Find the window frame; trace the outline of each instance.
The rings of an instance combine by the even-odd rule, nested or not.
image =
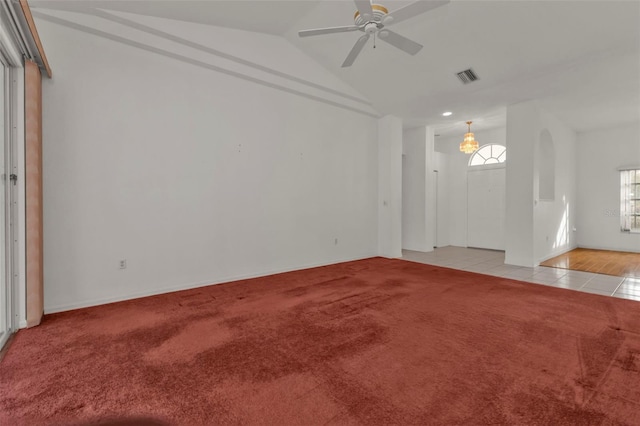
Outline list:
[[[621,232],[630,233],[640,233],[640,203],[640,166],[619,169],[620,179],[620,228]],[[631,226],[634,221],[635,227]],[[638,213],[633,212],[634,208]],[[635,175],[632,178],[631,174]],[[635,189],[630,188],[635,187]]]
[[[507,149],[505,145],[503,145],[496,143],[490,143],[480,146],[476,151],[472,153],[467,165],[470,167],[489,167],[494,166],[503,167],[506,162],[506,153]],[[491,149],[491,157],[486,158],[479,152],[488,147],[492,148]],[[493,146],[501,147],[502,151],[497,157],[493,157]],[[485,161],[481,164],[472,164],[478,156]],[[492,159],[498,160],[495,162],[491,162],[487,163],[487,161]],[[505,157],[501,162],[499,159],[503,156]]]

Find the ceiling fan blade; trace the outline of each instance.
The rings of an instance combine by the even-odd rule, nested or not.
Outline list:
[[[373,11],[370,0],[354,0],[355,3],[358,11],[364,20],[366,21],[370,20],[373,16]]]
[[[362,50],[366,44],[371,35],[365,34],[359,38],[355,44],[345,60],[342,65],[343,68],[351,66]]]
[[[407,53],[411,55],[415,55],[421,50],[423,46],[418,43],[411,40],[401,35],[389,30],[388,31],[386,28],[379,32],[379,38],[397,48],[402,50]]]
[[[405,20],[420,14],[444,5],[450,2],[450,0],[419,0],[404,7],[391,12],[384,17],[382,21],[384,25],[389,25],[404,21]]]
[[[298,32],[299,37],[304,37],[320,35],[336,33],[349,32],[358,30],[360,28],[357,26],[344,26],[342,27],[335,27],[319,29],[303,30]]]

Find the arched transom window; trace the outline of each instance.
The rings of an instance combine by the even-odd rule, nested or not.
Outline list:
[[[506,160],[506,147],[498,144],[489,144],[481,147],[476,151],[472,155],[469,161],[469,166],[477,166],[482,165],[504,163]]]

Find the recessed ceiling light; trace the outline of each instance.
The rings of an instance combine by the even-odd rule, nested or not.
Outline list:
[[[453,115],[452,114],[452,112],[448,111],[441,114],[446,117]]]

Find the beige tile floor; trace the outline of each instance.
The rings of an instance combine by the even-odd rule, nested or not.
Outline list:
[[[504,264],[505,255],[503,251],[498,251],[448,246],[439,248],[431,252],[421,252],[404,250],[402,259],[461,270],[514,279],[522,281],[591,293],[640,301],[640,278],[628,278],[540,266],[534,267],[523,267]]]

